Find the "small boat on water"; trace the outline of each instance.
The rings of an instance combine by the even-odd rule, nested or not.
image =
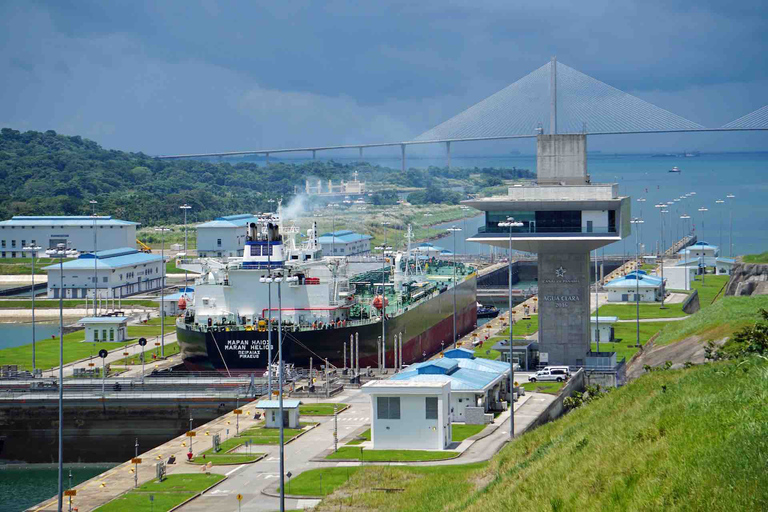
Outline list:
[[[477,307],[477,318],[494,318],[498,316],[500,312],[499,309],[494,306],[484,306],[478,302]]]
[[[668,172],[673,173],[680,173],[681,171],[677,166],[673,166]]]

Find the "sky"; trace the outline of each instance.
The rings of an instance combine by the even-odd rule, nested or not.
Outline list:
[[[559,61],[609,84],[708,127],[719,126],[768,104],[768,2],[757,0],[723,2],[719,0],[571,1],[511,2],[507,0],[452,1],[219,1],[1,0],[0,9],[0,126],[86,136],[109,148],[143,152],[154,155],[400,141],[409,140],[531,72],[556,55]],[[768,133],[695,135],[590,137],[590,149],[625,152],[670,150],[741,151],[765,150]],[[457,154],[502,153],[514,149],[533,153],[533,142],[455,145]],[[436,147],[414,150],[430,153]]]

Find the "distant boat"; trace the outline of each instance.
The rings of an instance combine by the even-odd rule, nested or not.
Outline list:
[[[478,303],[477,308],[477,318],[494,318],[498,316],[500,312],[495,306],[484,306]]]
[[[673,166],[668,172],[673,173],[680,173],[681,171],[677,166]]]

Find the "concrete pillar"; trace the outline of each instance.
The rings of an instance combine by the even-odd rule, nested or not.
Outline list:
[[[575,365],[585,365],[585,357],[590,348],[589,320],[590,316],[590,258],[589,251],[578,253],[538,253],[539,325],[539,351],[548,355],[548,364]]]
[[[451,142],[447,140],[446,145],[447,166],[448,169],[452,168],[451,167]]]
[[[401,168],[402,172],[405,172],[406,168],[406,156],[405,158],[406,152],[406,146],[405,144],[401,144]]]

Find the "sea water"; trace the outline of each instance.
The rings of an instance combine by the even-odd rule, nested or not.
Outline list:
[[[721,247],[720,256],[751,254],[768,250],[768,173],[768,153],[714,153],[691,157],[668,156],[656,157],[650,154],[588,154],[588,170],[592,183],[618,183],[620,195],[631,196],[631,217],[643,218],[638,238],[633,230],[628,238],[600,249],[607,254],[634,254],[636,241],[647,253],[655,252],[657,244],[669,247],[673,241],[681,238],[689,228],[702,240]],[[536,170],[536,156],[510,155],[506,156],[453,156],[451,166],[473,168],[503,167]],[[456,253],[487,254],[489,246],[463,241],[476,233],[482,218],[438,225],[435,229],[446,229],[455,223],[464,230],[457,235]],[[411,158],[406,161],[409,168],[443,167],[447,164],[443,158]],[[365,158],[373,164],[396,168],[401,166],[398,158]],[[435,242],[449,251],[453,248],[452,236],[446,236]],[[668,213],[663,214],[653,205],[673,201]],[[681,169],[680,173],[667,172],[675,165]],[[692,192],[696,194],[675,202],[679,197]],[[687,221],[679,218],[686,213],[692,218]],[[661,222],[662,214],[665,218],[663,232]],[[735,198],[727,199],[726,194],[733,194]],[[348,159],[334,158],[342,163]],[[719,199],[727,202],[720,204],[715,201]],[[698,211],[704,207],[709,211]]]

